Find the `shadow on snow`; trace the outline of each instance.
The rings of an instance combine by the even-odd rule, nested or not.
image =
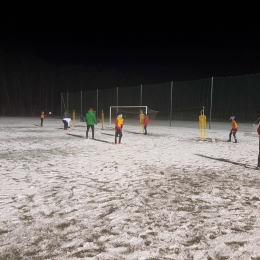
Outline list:
[[[198,154],[194,154],[205,158],[206,158],[219,161],[226,162],[236,165],[246,167],[244,168],[248,168],[255,169],[255,167],[248,165],[244,163],[240,163],[228,160],[229,159],[221,158],[217,158],[204,155]]]

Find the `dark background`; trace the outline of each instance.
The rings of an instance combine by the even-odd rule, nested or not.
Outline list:
[[[7,102],[10,109],[19,99],[20,107],[24,106],[22,100],[26,99],[32,103],[30,109],[34,107],[33,100],[39,100],[43,109],[51,99],[52,107],[59,103],[59,96],[61,92],[72,92],[96,89],[120,87],[128,87],[144,84],[155,84],[173,81],[186,81],[214,77],[234,76],[259,73],[259,10],[260,5],[259,1],[194,1],[177,2],[159,1],[154,3],[150,1],[88,1],[84,3],[80,1],[1,1],[0,16],[0,58],[1,72],[0,77],[2,110],[7,111]]]

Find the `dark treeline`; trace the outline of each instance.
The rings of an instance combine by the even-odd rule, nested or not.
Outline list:
[[[20,53],[13,51],[6,51],[0,50],[0,116],[39,116],[42,110],[46,113],[50,112],[54,115],[61,115],[61,93],[69,93],[85,91],[100,89],[106,89],[125,88],[124,91],[120,91],[123,95],[119,102],[124,101],[124,104],[133,105],[128,99],[132,96],[135,100],[140,91],[138,90],[126,90],[126,87],[143,86],[143,91],[148,90],[143,96],[143,101],[152,108],[158,103],[158,107],[154,108],[156,110],[165,110],[162,104],[166,105],[166,100],[170,100],[168,96],[170,92],[170,84],[166,89],[166,94],[163,96],[163,87],[150,86],[159,81],[159,79],[155,80],[152,75],[147,76],[138,74],[139,70],[128,74],[120,73],[115,69],[100,71],[93,67],[81,65],[60,65],[49,63],[36,57],[31,53]],[[260,112],[259,100],[260,94],[260,74],[249,75],[230,77],[220,77],[214,78],[213,99],[213,108],[212,113],[219,119],[228,117],[223,113],[241,115],[240,117],[254,119]],[[211,82],[210,78],[209,80],[200,80],[188,82],[174,82],[173,87],[173,99],[178,98],[173,102],[174,106],[184,105],[186,100],[193,98],[198,95],[204,95],[200,88],[207,89],[206,101],[201,105],[209,107]],[[171,82],[165,76],[164,82]],[[112,101],[116,98],[113,91]],[[108,101],[108,95],[104,96]],[[111,101],[109,105],[116,102]],[[182,95],[181,99],[178,95]]]
[[[0,86],[1,90],[0,99],[1,104],[0,109],[0,115],[5,116],[22,116],[39,115],[41,111],[50,112],[60,115],[60,93],[84,91],[88,90],[132,86],[135,80],[133,76],[130,82],[125,75],[119,73],[114,69],[103,71],[99,71],[94,68],[81,65],[68,65],[60,66],[48,63],[38,59],[29,53],[6,52],[0,49]],[[142,80],[136,77],[136,81]]]

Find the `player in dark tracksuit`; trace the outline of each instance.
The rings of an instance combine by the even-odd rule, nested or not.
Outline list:
[[[147,114],[145,115],[144,124],[144,129],[145,133],[143,134],[147,135],[147,127],[149,123],[149,118]]]

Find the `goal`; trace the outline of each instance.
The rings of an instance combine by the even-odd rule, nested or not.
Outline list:
[[[112,118],[116,118],[117,114],[120,113],[122,114],[124,118],[133,118],[138,115],[140,114],[140,110],[144,110],[142,111],[147,114],[147,106],[110,106],[110,126],[111,124],[111,120]]]
[[[252,130],[251,134],[257,134],[257,129],[260,123],[260,116],[253,124]]]
[[[143,110],[143,113],[148,115],[150,119],[155,119],[156,115],[157,115],[158,111],[152,110],[150,109],[146,106],[110,106],[110,126],[111,124],[111,120],[112,118],[116,118],[118,113],[121,113],[125,119],[133,119],[138,121],[139,123],[139,115],[141,110]]]

